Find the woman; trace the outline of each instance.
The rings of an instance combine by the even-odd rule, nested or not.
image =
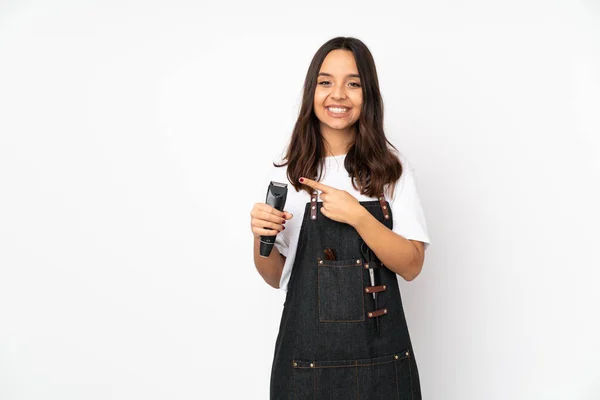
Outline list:
[[[402,305],[397,275],[410,282],[420,273],[429,241],[426,225],[415,184],[414,170],[406,158],[386,139],[383,129],[383,107],[374,60],[368,48],[358,38],[338,37],[327,41],[315,54],[307,72],[301,109],[291,137],[284,164],[274,166],[267,177],[266,188],[270,180],[291,184],[295,190],[288,190],[285,210],[281,212],[265,203],[256,203],[251,213],[251,229],[255,237],[254,260],[257,270],[269,285],[287,291],[274,354],[270,391],[271,399],[354,399],[421,399],[419,376]],[[277,237],[269,258],[259,257],[260,235]]]

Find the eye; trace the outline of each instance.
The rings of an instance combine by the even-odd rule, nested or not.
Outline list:
[[[355,82],[350,82],[350,85],[354,85],[356,86],[352,86],[356,88],[361,87],[361,85],[359,83]],[[320,81],[322,82],[318,82],[318,85],[328,84],[331,82],[329,81]]]

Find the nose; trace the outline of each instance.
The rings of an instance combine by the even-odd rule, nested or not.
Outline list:
[[[337,85],[339,86],[335,86],[331,94],[331,97],[334,99],[343,99],[346,97],[345,94],[345,87],[342,85]]]

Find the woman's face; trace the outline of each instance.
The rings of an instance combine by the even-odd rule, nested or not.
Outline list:
[[[321,131],[328,128],[336,130],[348,130],[359,118],[363,99],[361,83],[352,51],[336,49],[328,53],[321,66],[317,80],[313,106],[315,114],[320,121]]]

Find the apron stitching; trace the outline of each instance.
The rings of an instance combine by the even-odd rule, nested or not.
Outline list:
[[[317,298],[318,306],[318,310],[319,320],[321,321],[320,315],[321,317],[320,306],[320,272],[318,264],[317,265],[317,294],[318,300]]]
[[[365,320],[363,319],[359,320],[320,320],[320,322],[336,323],[353,322],[361,322]]]
[[[361,398],[360,397],[359,391],[359,387],[358,370],[358,364],[356,360],[355,362],[355,366],[357,382],[357,399]]]
[[[399,391],[398,377],[397,362],[398,360],[396,359],[394,363],[395,371],[395,377],[397,393],[397,397],[398,399],[400,398]]]
[[[410,383],[411,399],[414,399],[414,392],[412,382],[412,372],[411,361],[411,357],[408,355],[407,354],[408,361],[409,375]]]
[[[294,397],[292,398],[296,399],[296,393],[295,380],[295,376],[296,372],[294,368],[292,371],[293,387],[293,389]]]
[[[364,322],[365,318],[365,301],[364,296],[365,298],[364,291],[364,272],[361,264],[361,287],[360,292],[361,290],[362,308],[362,313],[363,317],[362,319]]]
[[[346,368],[356,366],[361,366],[361,367],[378,365],[391,363],[397,361],[393,359],[392,360],[386,361],[367,363],[362,363],[358,364],[358,360],[354,360],[354,362],[350,364],[330,365],[321,365],[316,361],[310,363],[314,366],[305,366],[301,364],[309,363],[307,361],[298,361],[300,364],[296,368],[306,369],[329,368]],[[401,357],[403,358],[398,358],[398,360],[402,360],[408,357]]]
[[[316,395],[317,391],[316,386],[316,369],[313,369],[313,373],[314,389],[314,397],[316,400]]]

